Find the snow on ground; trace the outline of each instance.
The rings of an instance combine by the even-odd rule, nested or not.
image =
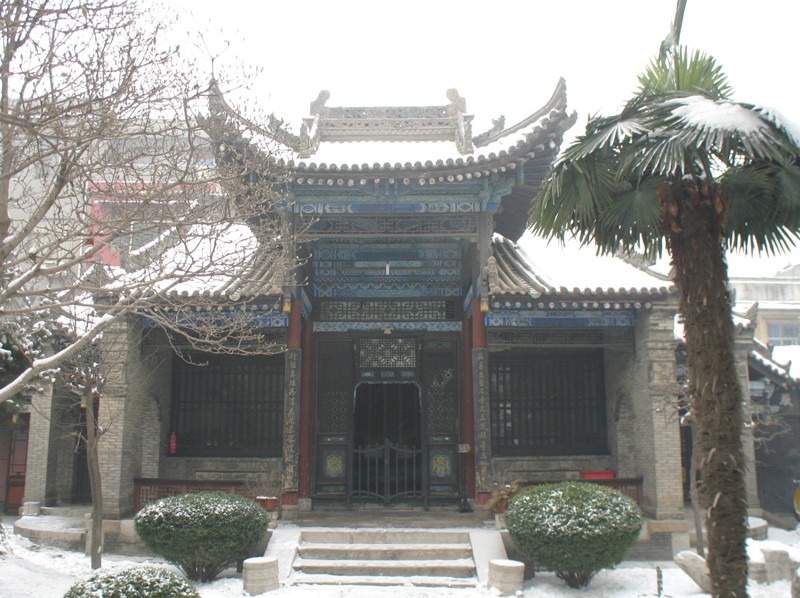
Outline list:
[[[90,576],[89,559],[82,554],[38,545],[20,536],[14,535],[10,526],[4,525],[8,540],[0,557],[0,595],[4,598],[60,598],[73,583]],[[661,566],[663,573],[663,597],[708,597],[684,573],[669,562],[625,562],[616,569],[600,572],[586,590],[572,590],[550,573],[537,573],[535,578],[526,582],[521,596],[528,598],[553,598],[574,597],[625,598],[658,596],[656,567]],[[398,585],[387,587],[361,586],[299,586],[285,585],[278,590],[261,595],[270,598],[464,598],[497,596],[497,592],[486,588],[462,589],[438,588],[415,588],[398,579]],[[241,577],[231,570],[221,579],[197,586],[202,598],[225,598],[250,596],[243,591]],[[764,585],[750,584],[749,598],[787,597],[791,595],[789,581],[782,581]],[[106,555],[103,562],[104,569],[117,569],[141,563],[172,568],[157,559],[125,557]],[[800,551],[800,530],[786,531],[770,527],[769,544],[779,543]],[[758,558],[760,543],[756,542],[749,547],[753,558]]]

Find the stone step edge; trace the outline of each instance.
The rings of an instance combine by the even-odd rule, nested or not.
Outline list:
[[[306,585],[366,586],[394,586],[401,587],[410,585],[417,587],[473,588],[477,586],[478,582],[474,576],[470,578],[460,578],[440,576],[418,576],[408,577],[374,576],[347,576],[323,574],[308,574],[301,572],[294,572],[286,587],[292,587]]]
[[[473,559],[427,560],[403,560],[399,561],[389,560],[343,560],[309,559],[300,557],[295,559],[292,565],[293,570],[309,574],[320,574],[338,575],[344,578],[355,575],[366,576],[373,574],[377,576],[397,576],[401,577],[422,575],[420,576],[473,577],[476,573],[476,567]]]
[[[301,533],[300,542],[307,542],[331,544],[432,544],[441,545],[469,543],[469,532],[456,531],[416,530],[354,530],[330,528],[325,530],[313,529],[304,529]]]
[[[445,544],[411,543],[352,543],[348,544],[336,543],[311,542],[303,541],[299,546],[300,551],[305,548],[321,549],[350,550],[374,550],[377,552],[389,550],[413,550],[417,549],[427,551],[452,550],[472,550],[472,545],[469,543],[449,543]]]
[[[474,566],[474,560],[471,558],[447,559],[412,559],[398,560],[381,560],[335,559],[305,559],[299,557],[294,560],[293,567],[304,564],[313,566],[318,564],[331,565],[358,565],[373,566],[373,564],[382,564],[400,566],[405,567],[416,566],[420,567],[425,566]]]
[[[320,549],[313,546],[299,549],[297,553],[299,557],[312,560],[383,561],[403,562],[408,561],[419,561],[425,559],[436,559],[437,561],[472,560],[473,554],[470,548],[429,550],[419,549],[362,550],[337,547],[338,548]]]

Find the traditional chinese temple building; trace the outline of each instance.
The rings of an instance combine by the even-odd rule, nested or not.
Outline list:
[[[475,135],[465,100],[451,89],[445,105],[417,107],[332,107],[325,91],[312,104],[299,136],[275,127],[274,138],[293,159],[283,189],[292,242],[301,265],[288,274],[254,256],[253,276],[210,291],[224,298],[247,299],[259,322],[279,338],[286,351],[270,356],[206,356],[207,367],[197,367],[175,357],[171,346],[140,321],[126,321],[106,336],[108,344],[129,355],[103,399],[129,403],[103,441],[103,479],[108,516],[121,517],[164,489],[249,483],[256,493],[279,493],[286,516],[297,510],[403,504],[411,507],[485,505],[495,485],[520,479],[549,481],[584,477],[621,479],[636,494],[648,518],[659,523],[650,530],[681,548],[686,536],[679,422],[674,405],[680,391],[676,371],[674,321],[678,301],[669,281],[616,258],[601,258],[585,248],[568,266],[551,258],[563,250],[525,235],[530,204],[576,117],[567,113],[563,80],[543,107],[510,127],[500,117],[492,129]],[[75,470],[45,419],[33,415],[26,500],[68,501],[75,487]]]

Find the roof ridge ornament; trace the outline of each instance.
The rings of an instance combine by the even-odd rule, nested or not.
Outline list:
[[[330,96],[329,90],[321,90],[316,99],[310,103],[310,117],[305,118],[301,132],[302,143],[301,158],[312,157],[321,141],[334,142],[372,141],[453,141],[462,155],[472,153],[471,115],[466,114],[466,101],[454,87],[445,92],[450,104],[434,106],[326,106]]]
[[[508,128],[496,131],[497,123],[493,119],[493,126],[490,130],[475,137],[473,141],[476,147],[480,147],[485,146],[501,138],[525,128],[548,115],[551,117],[558,115],[565,115],[566,105],[566,80],[561,76],[554,91],[547,103],[540,109],[518,123]],[[505,123],[503,118],[503,127]]]

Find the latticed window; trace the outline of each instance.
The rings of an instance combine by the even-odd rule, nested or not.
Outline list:
[[[171,428],[175,443],[174,454],[182,456],[280,456],[282,451],[283,406],[284,390],[284,355],[250,358],[227,356],[204,355],[199,361],[207,361],[209,365],[195,366],[176,359],[174,371]]]
[[[542,352],[532,351],[500,354],[490,356],[490,396],[492,451],[495,456],[512,455],[529,455],[534,456],[592,454],[607,452],[606,416],[602,351],[574,351]]]

